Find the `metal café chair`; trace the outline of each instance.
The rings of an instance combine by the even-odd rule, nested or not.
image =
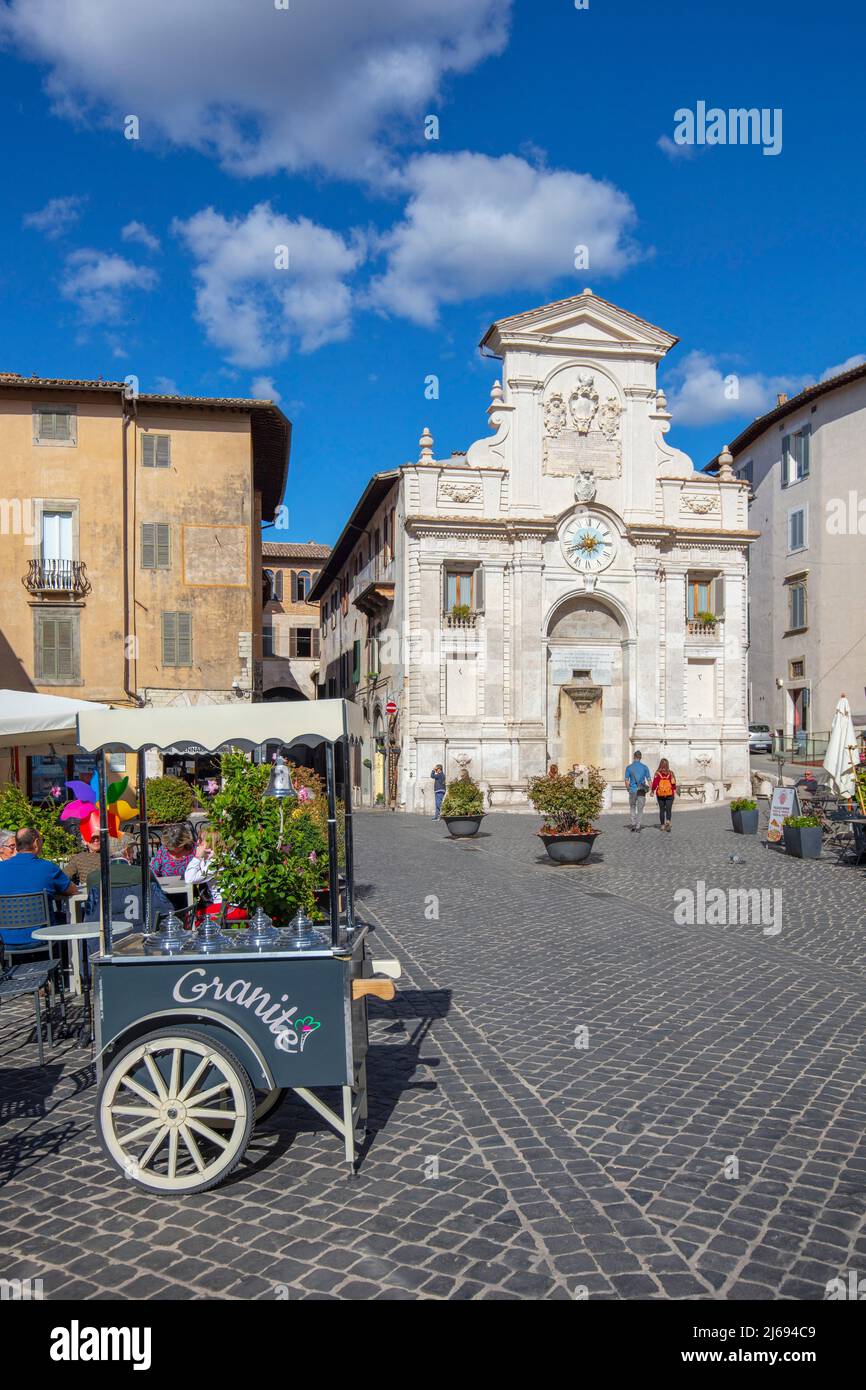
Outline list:
[[[32,930],[51,925],[49,899],[45,892],[17,895],[0,895],[0,1003],[29,994],[33,996],[39,1066],[44,1064],[43,1032],[40,991],[45,991],[47,1038],[49,1047],[53,1046],[52,1010],[58,987],[63,1021],[66,1021],[66,1005],[60,959],[54,956],[48,943],[31,940]],[[20,956],[31,959],[16,961]]]

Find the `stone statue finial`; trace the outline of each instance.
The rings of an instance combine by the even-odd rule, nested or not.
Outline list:
[[[419,443],[421,450],[419,459],[419,463],[428,463],[433,461],[433,445],[434,441],[428,426],[425,425]]]
[[[718,475],[719,481],[726,482],[736,481],[733,470],[733,457],[728,446],[726,444],[720,453],[718,461],[719,467]]]
[[[494,408],[500,405],[504,402],[504,395],[501,383],[498,380],[493,383],[490,394],[491,400],[491,406]]]

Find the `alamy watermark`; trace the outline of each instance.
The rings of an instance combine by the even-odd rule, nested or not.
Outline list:
[[[675,113],[674,144],[681,146],[724,145],[761,145],[765,156],[778,155],[782,149],[782,108],[708,108],[705,101],[699,100],[694,111],[688,108],[680,108]]]
[[[678,925],[743,925],[762,926],[764,936],[780,935],[782,928],[782,889],[708,888],[705,880],[698,880],[693,888],[678,888],[674,894],[675,905],[674,920]]]

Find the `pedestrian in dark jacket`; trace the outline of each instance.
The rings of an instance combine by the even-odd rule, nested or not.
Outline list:
[[[435,809],[434,820],[439,820],[441,817],[441,808],[446,792],[446,781],[444,771],[441,764],[437,764],[431,772],[431,777],[433,780]]]

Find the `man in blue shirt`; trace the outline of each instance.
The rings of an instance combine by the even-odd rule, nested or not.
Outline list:
[[[446,778],[441,764],[437,764],[431,773],[431,777],[433,780],[435,809],[434,820],[439,820],[441,817],[441,806],[446,793]]]
[[[639,833],[641,828],[641,822],[646,801],[646,796],[651,784],[651,773],[649,767],[641,761],[641,750],[635,750],[634,761],[625,768],[625,783],[629,796],[630,820],[630,831]]]
[[[11,859],[0,862],[0,895],[7,896],[41,892],[46,892],[50,898],[74,896],[77,889],[60,867],[51,861],[40,857],[43,841],[38,831],[28,827],[18,829],[15,839],[16,852]],[[0,935],[8,944],[22,947],[30,943],[42,946],[28,933],[2,931]],[[51,915],[57,921],[61,920],[54,910]]]

